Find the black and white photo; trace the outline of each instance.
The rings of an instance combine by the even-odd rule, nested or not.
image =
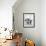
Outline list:
[[[31,28],[35,27],[35,13],[24,13],[23,16],[23,27],[31,27]]]

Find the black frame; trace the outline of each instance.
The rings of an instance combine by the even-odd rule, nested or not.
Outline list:
[[[34,28],[35,26],[35,13],[23,13],[23,27],[26,28]],[[28,27],[24,26],[24,14],[33,14],[33,22],[34,22],[32,27]]]

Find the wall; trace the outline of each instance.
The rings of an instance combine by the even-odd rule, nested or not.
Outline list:
[[[15,0],[0,0],[0,27],[6,27],[10,29],[12,28],[12,8],[13,4],[17,1]]]
[[[46,0],[42,0],[41,3],[41,37],[42,39],[41,38],[42,42],[42,46],[46,46]]]
[[[27,38],[27,39],[30,39],[35,41],[36,46],[41,46],[41,1],[40,0],[23,0],[18,6],[16,2],[16,5],[13,6],[14,19],[15,19],[14,25],[15,24],[15,30],[18,30],[18,32],[22,32],[23,33],[23,36],[25,40]],[[25,28],[23,27],[23,13],[27,12],[26,13],[35,13],[35,28]],[[17,6],[16,6],[17,5]]]

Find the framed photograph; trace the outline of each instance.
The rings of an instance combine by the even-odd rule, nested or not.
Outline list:
[[[26,28],[34,28],[35,26],[35,13],[23,13],[23,27]]]
[[[13,32],[15,29],[15,23],[14,12],[13,15]]]

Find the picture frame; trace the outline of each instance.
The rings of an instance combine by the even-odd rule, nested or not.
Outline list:
[[[35,26],[35,13],[23,13],[23,27],[26,28],[34,28]]]
[[[13,32],[15,29],[15,23],[14,12],[13,14],[13,21],[12,19],[13,23]]]

